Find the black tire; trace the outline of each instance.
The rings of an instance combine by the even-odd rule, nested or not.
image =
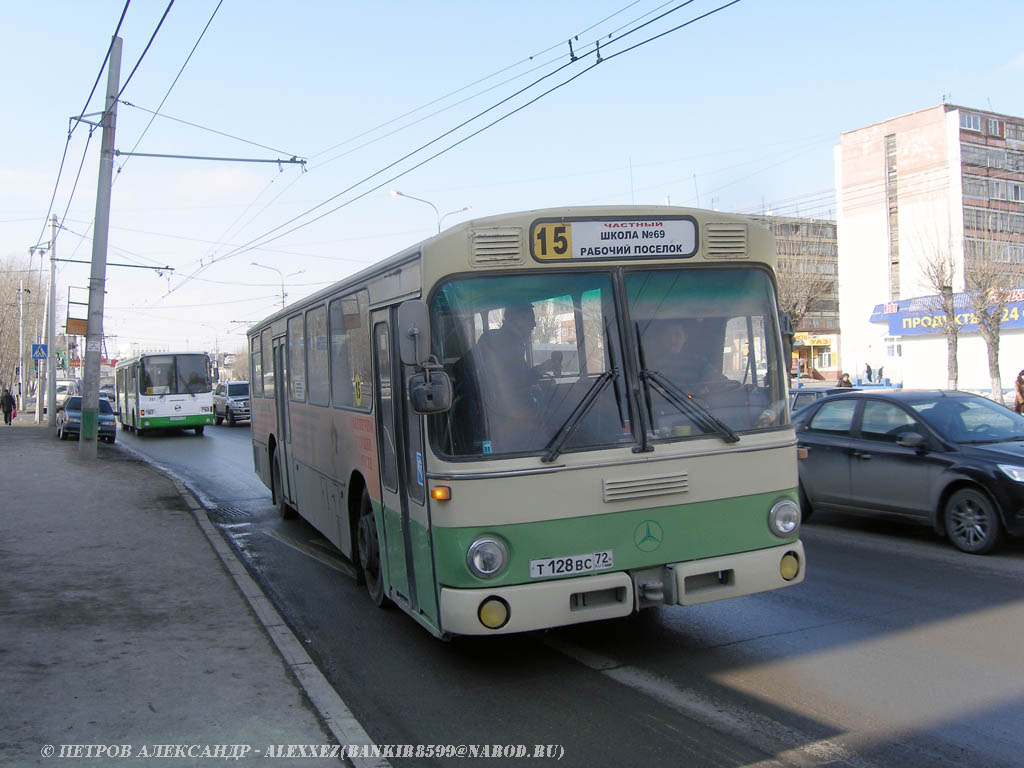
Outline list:
[[[357,538],[358,558],[367,592],[372,602],[379,607],[383,607],[385,603],[384,587],[381,567],[380,546],[373,509],[368,492],[364,489],[361,501],[360,516],[357,525]]]
[[[228,409],[226,412],[226,420],[229,427],[234,427],[236,423],[234,415],[232,410]]]
[[[202,436],[204,433],[204,426],[198,426],[194,428],[195,434],[197,436]]]
[[[963,552],[980,555],[991,552],[999,543],[1002,537],[1002,529],[998,514],[992,502],[981,492],[972,488],[964,488],[954,493],[947,502],[943,514],[946,533],[953,544]]]
[[[57,431],[57,435],[59,439],[63,441],[67,440],[67,436],[64,431],[62,427],[58,427]]]
[[[814,510],[801,482],[799,485],[799,500],[801,512],[801,523],[808,521],[813,514]]]
[[[293,519],[297,517],[296,511],[287,503],[281,491],[282,481],[282,475],[279,460],[279,455],[275,452],[271,459],[272,465],[272,493],[273,501],[282,519]]]

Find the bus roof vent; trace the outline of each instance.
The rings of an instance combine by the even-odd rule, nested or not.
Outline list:
[[[747,244],[747,225],[743,223],[723,223],[708,222],[705,226],[705,245],[704,254],[706,258],[725,259],[739,259],[748,257]]]
[[[518,227],[496,227],[484,229],[473,229],[471,233],[472,242],[471,247],[470,265],[474,267],[489,267],[502,265],[519,264],[523,262],[522,229]]]
[[[620,501],[684,493],[688,492],[688,473],[682,472],[622,480],[612,480],[607,478],[603,479],[603,497],[605,503]]]

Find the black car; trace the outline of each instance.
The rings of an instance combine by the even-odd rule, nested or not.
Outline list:
[[[75,395],[66,398],[64,402],[58,409],[56,413],[57,435],[62,441],[72,437],[78,437],[81,429],[82,407],[82,396]],[[97,435],[99,439],[113,444],[116,439],[116,429],[115,416],[110,402],[101,396],[98,402],[98,416]]]
[[[995,548],[1005,533],[1024,534],[1024,418],[1004,406],[977,395],[953,391],[846,392],[808,405],[792,415],[800,449],[806,449],[806,456],[799,461],[799,483],[804,519],[814,510],[895,513],[928,521],[939,535],[947,535],[954,545],[966,553],[984,554]]]
[[[791,389],[789,394],[790,404],[790,411],[794,412],[814,402],[819,399],[835,394],[840,394],[855,391],[860,391],[859,388],[853,388],[849,387],[843,388],[838,387],[820,388],[808,388]]]

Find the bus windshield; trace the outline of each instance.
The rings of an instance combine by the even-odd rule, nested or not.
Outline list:
[[[625,272],[626,308],[617,306],[610,272],[543,273],[526,276],[480,277],[450,280],[434,294],[431,304],[432,337],[436,354],[452,379],[453,403],[449,412],[430,416],[432,438],[440,454],[466,458],[502,454],[541,453],[548,461],[559,453],[637,442],[641,436],[635,413],[641,407],[646,441],[674,440],[712,435],[733,443],[741,432],[788,424],[774,294],[769,273],[757,268],[688,268]],[[623,351],[637,366],[642,397],[631,404]],[[620,317],[630,318],[629,342],[625,348],[620,337]]]
[[[768,273],[759,269],[691,268],[627,273],[625,278],[631,322],[631,337],[637,349],[652,439],[718,434],[728,441],[736,440],[735,432],[778,426],[788,423],[774,294]]]
[[[197,394],[211,391],[211,385],[208,369],[208,358],[202,354],[180,354],[178,355],[157,355],[144,358],[141,362],[141,394],[148,395],[189,394]]]
[[[431,417],[433,439],[439,453],[459,457],[541,452],[557,439],[562,450],[577,450],[633,442],[611,278],[607,272],[548,273],[525,276],[468,278],[448,281],[435,293],[430,307],[435,352],[452,378],[453,406],[448,412]]]

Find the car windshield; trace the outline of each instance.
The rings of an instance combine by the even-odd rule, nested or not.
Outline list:
[[[249,382],[238,382],[236,383],[229,383],[227,394],[230,396],[249,396]]]
[[[925,422],[945,438],[953,442],[981,444],[1024,439],[1024,417],[989,399],[979,396],[964,396],[956,397],[938,396],[932,398],[916,401],[910,404]]]
[[[81,396],[73,396],[68,398],[65,403],[64,408],[69,411],[82,411],[82,400]],[[109,401],[101,397],[98,402],[98,411],[101,413],[113,414],[113,410]]]
[[[766,270],[747,268],[665,269],[625,273],[627,307],[618,308],[612,273],[605,271],[478,277],[451,280],[434,293],[430,305],[433,351],[451,378],[454,399],[449,411],[429,417],[430,435],[440,453],[461,458],[535,452],[548,462],[561,453],[646,441],[675,440],[711,436],[733,443],[741,432],[788,424],[776,307],[770,275]],[[626,382],[625,361],[639,360],[642,391],[634,396]],[[629,343],[623,349],[621,317],[631,317]]]

